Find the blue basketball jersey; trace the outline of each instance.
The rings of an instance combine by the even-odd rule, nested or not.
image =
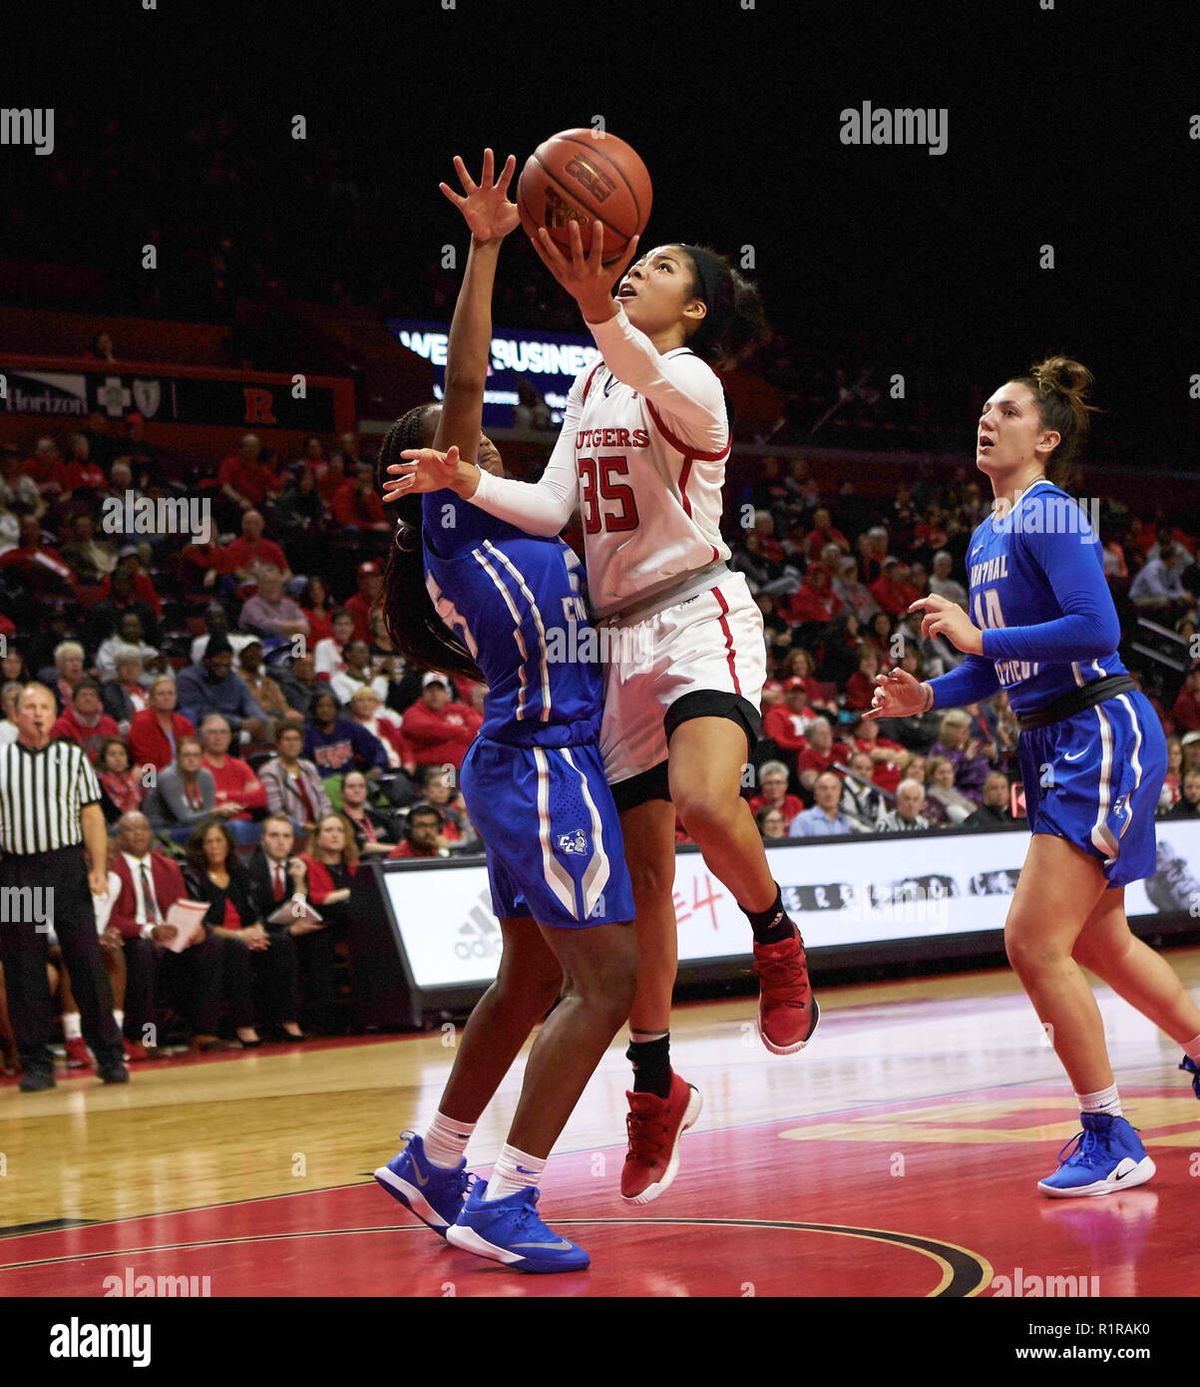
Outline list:
[[[423,496],[423,539],[428,590],[439,616],[468,650],[488,682],[481,736],[521,746],[568,747],[597,741],[602,715],[603,682],[596,631],[588,618],[582,564],[562,539],[535,537],[491,516],[446,490]]]
[[[975,625],[983,630],[983,657],[994,666],[995,677],[1016,712],[1034,711],[1084,684],[1127,671],[1116,653],[1120,635],[1119,620],[1104,576],[1101,546],[1083,508],[1069,494],[1042,478],[1022,493],[1007,516],[992,515],[974,530],[966,558],[969,580],[969,611]]]

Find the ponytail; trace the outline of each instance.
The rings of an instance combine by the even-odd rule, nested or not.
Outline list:
[[[692,293],[704,301],[708,310],[687,344],[696,355],[711,363],[725,362],[730,365],[749,352],[767,330],[760,294],[756,286],[735,269],[728,258],[705,246],[679,243],[692,261],[693,279]]]
[[[389,638],[410,665],[449,674],[456,673],[483,683],[483,673],[438,615],[426,586],[424,555],[421,534],[421,496],[412,494],[394,504],[398,519],[394,540],[386,562],[382,614]],[[377,454],[375,474],[379,491],[388,477],[388,466],[404,461],[401,452],[426,445],[426,422],[430,412],[438,407],[426,404],[410,410],[390,427]]]
[[[1032,366],[1028,376],[1017,377],[1016,381],[1030,389],[1035,398],[1042,426],[1060,433],[1061,440],[1047,465],[1047,476],[1055,485],[1066,488],[1076,481],[1076,464],[1088,439],[1091,414],[1099,410],[1086,399],[1093,382],[1092,373],[1078,361],[1062,355],[1054,355]]]

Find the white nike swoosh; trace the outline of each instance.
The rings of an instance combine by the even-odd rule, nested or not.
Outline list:
[[[1069,762],[1079,759],[1086,751],[1090,749],[1090,744],[1074,755],[1064,754],[1063,759]]]
[[[982,550],[983,546],[978,546],[971,551],[972,556],[973,556],[983,551]]]
[[[526,1242],[511,1244],[511,1248],[540,1248],[562,1250],[571,1250],[572,1244],[568,1241],[561,1238],[553,1242]]]

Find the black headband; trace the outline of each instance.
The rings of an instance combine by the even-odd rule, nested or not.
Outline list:
[[[706,304],[711,312],[721,306],[721,289],[728,276],[728,271],[717,256],[704,248],[685,243],[679,243],[691,258],[696,269],[701,288],[700,296]]]

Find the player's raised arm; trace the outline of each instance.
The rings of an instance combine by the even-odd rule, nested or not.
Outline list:
[[[480,184],[474,183],[461,157],[455,155],[454,164],[463,189],[461,196],[445,183],[438,185],[445,196],[459,209],[471,230],[471,242],[463,282],[457,299],[449,334],[443,403],[432,447],[444,452],[454,445],[464,459],[473,460],[479,448],[485,387],[489,369],[492,326],[492,298],[499,252],[503,240],[518,224],[517,208],[505,196],[515,170],[515,156],[509,155],[498,178],[493,179],[494,161],[491,148],[484,151]]]

